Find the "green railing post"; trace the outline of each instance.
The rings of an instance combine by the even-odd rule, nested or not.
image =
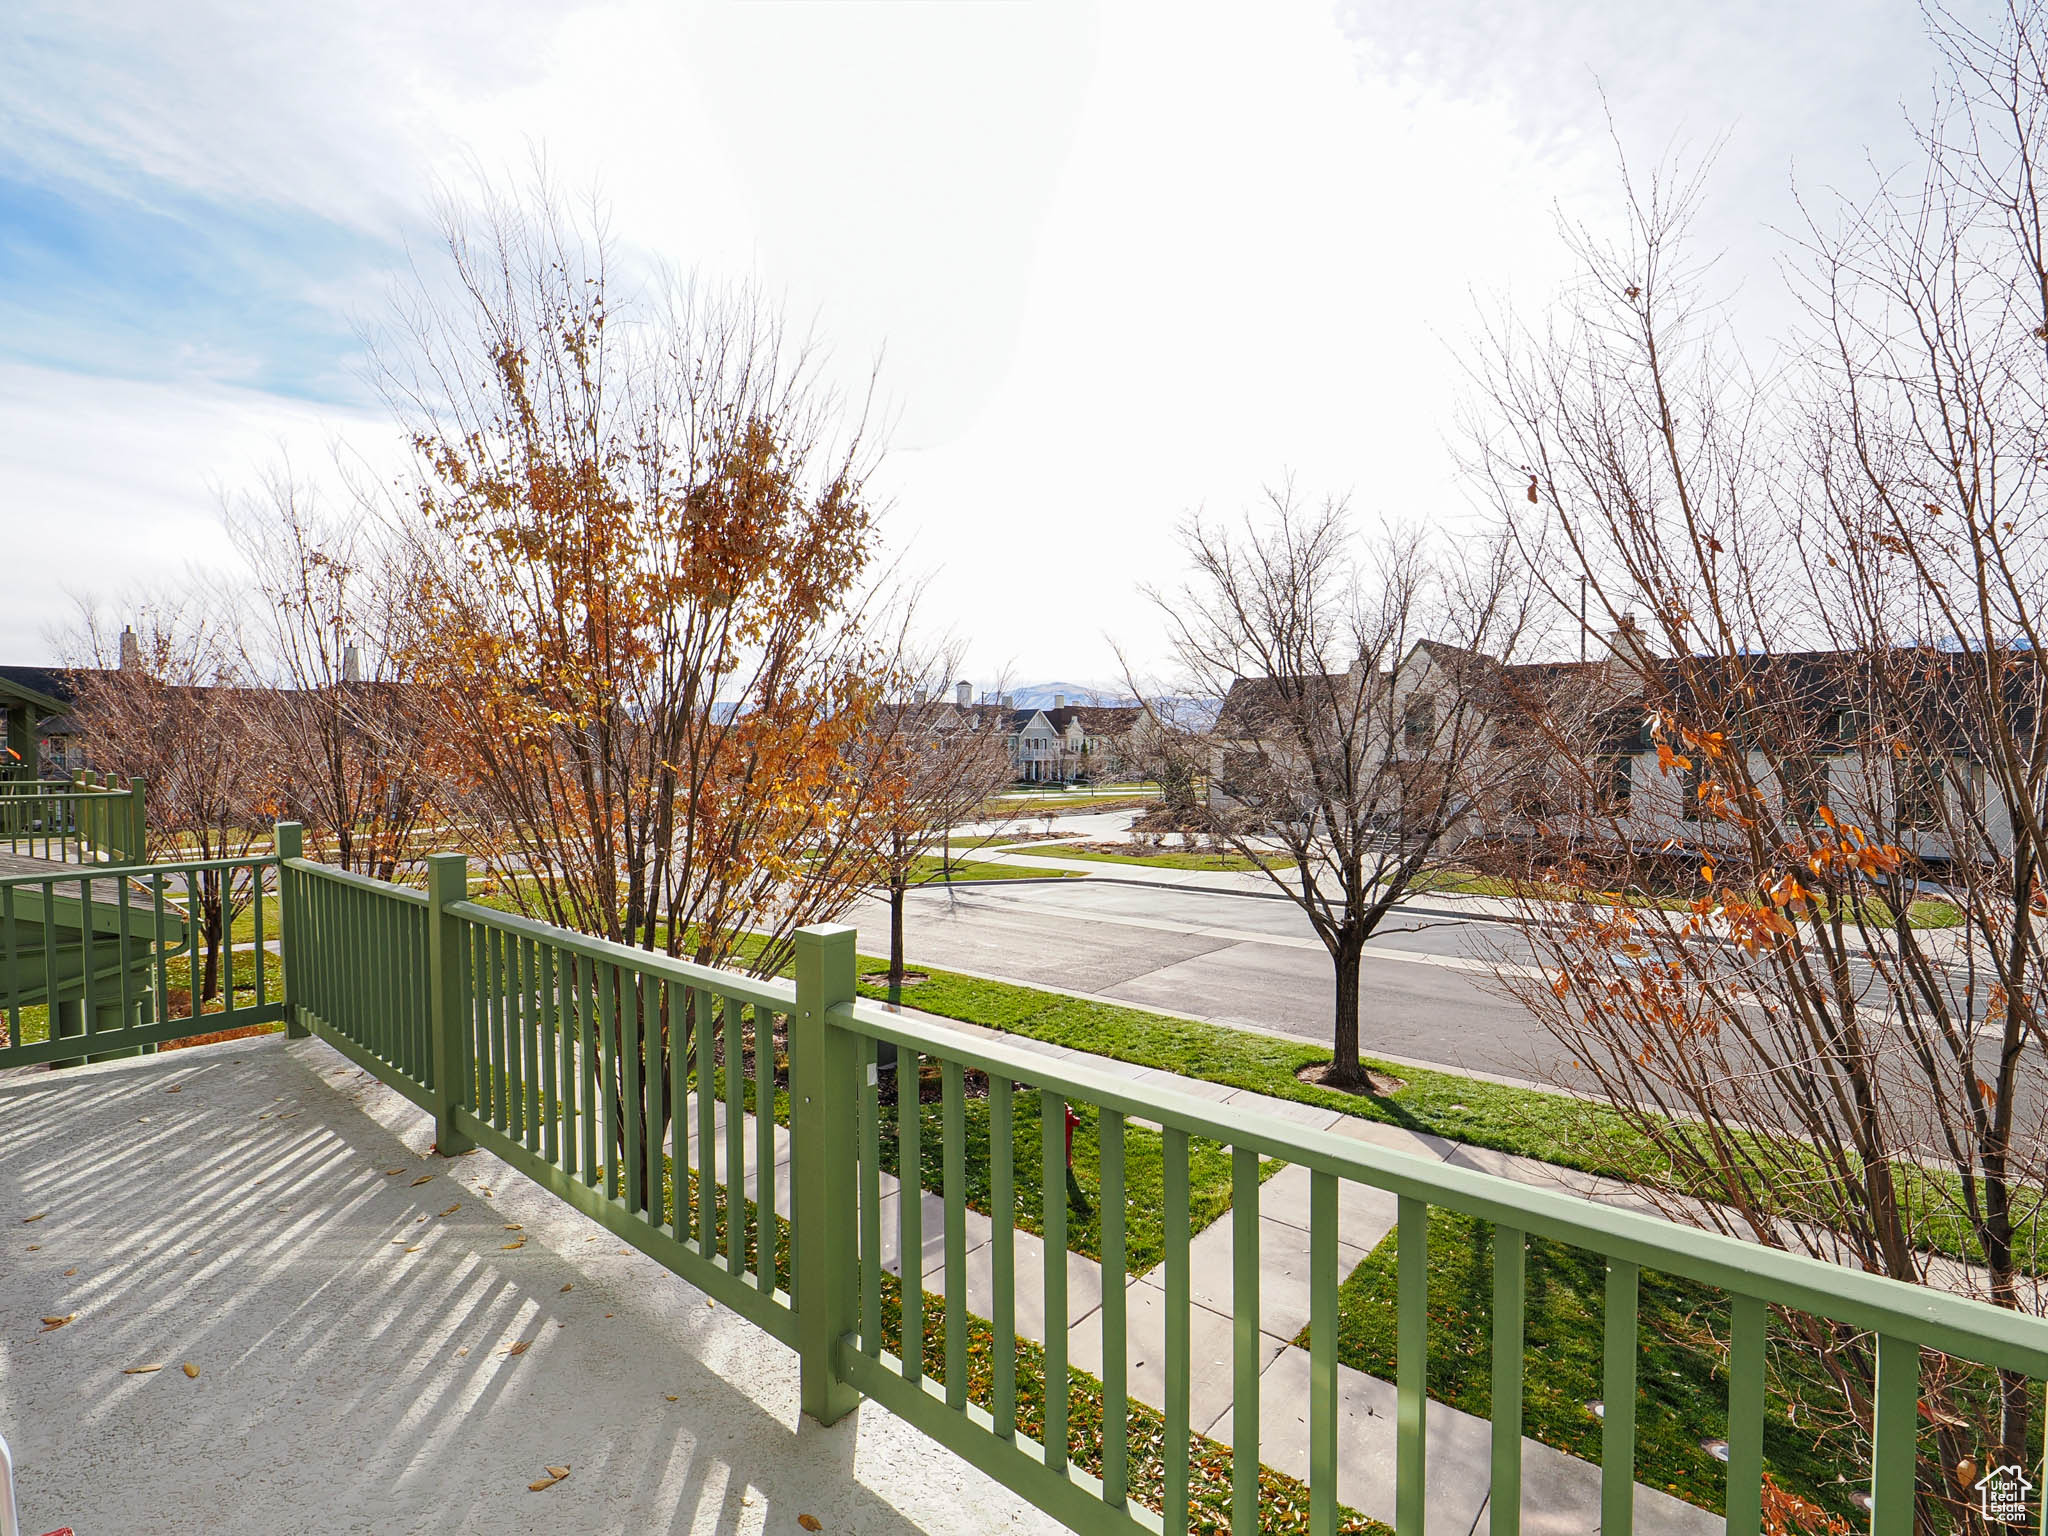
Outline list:
[[[862,1089],[857,1038],[827,1024],[826,1009],[855,998],[856,929],[841,925],[816,925],[795,934],[796,1009],[791,1017],[790,1067],[793,1144],[794,1308],[796,1313],[802,1409],[823,1425],[836,1421],[857,1406],[861,1395],[838,1376],[836,1356],[839,1341],[858,1327],[856,1208],[857,1105]],[[918,1284],[913,1262],[904,1264],[906,1287]],[[920,1191],[906,1186],[900,1198],[915,1202]]]
[[[127,836],[127,844],[122,861],[133,864],[146,863],[145,778],[138,776],[130,778],[130,796],[128,808],[130,818]]]
[[[475,1144],[454,1125],[454,1110],[468,1099],[471,1073],[470,1020],[465,998],[466,960],[462,950],[461,919],[446,909],[468,897],[467,857],[459,853],[438,853],[426,857],[429,901],[428,946],[432,1059],[432,1096],[436,1125],[436,1150],[441,1156],[452,1157],[470,1151]]]
[[[278,881],[280,900],[279,938],[284,976],[284,999],[287,1039],[306,1038],[311,1030],[297,1017],[301,991],[295,957],[301,920],[298,910],[297,876],[287,867],[289,861],[303,858],[303,827],[298,822],[279,822],[274,827],[274,847],[279,860]],[[259,883],[255,899],[260,904],[264,897]],[[136,780],[139,806],[141,780]],[[260,953],[256,958],[259,968],[264,962]]]

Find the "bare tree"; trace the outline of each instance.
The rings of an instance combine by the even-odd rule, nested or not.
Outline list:
[[[1747,368],[1685,253],[1698,177],[1625,177],[1627,233],[1612,243],[1569,230],[1583,275],[1541,326],[1496,325],[1478,362],[1472,457],[1536,568],[1562,602],[1582,579],[1610,620],[1642,605],[1650,633],[1608,660],[1607,702],[1647,723],[1655,767],[1625,804],[1564,816],[1566,903],[1526,902],[1550,979],[1512,982],[1669,1170],[1672,1214],[1894,1276],[2038,1312],[2035,1241],[2048,1139],[2043,1099],[2048,749],[2042,656],[2048,546],[2039,504],[2048,380],[2048,235],[2035,189],[2047,95],[2041,10],[2028,4],[1987,37],[1932,13],[1947,72],[1918,183],[1814,222],[1793,256],[1811,323],[1789,368],[1762,378]],[[1973,1467],[2026,1458],[2032,1428],[2029,1384],[1930,1356],[1924,1363],[1920,1529],[1982,1529],[1968,1489]],[[1838,1399],[1832,1409],[1852,1443],[1869,1429],[1874,1365],[1867,1345],[1794,1314],[1781,1321]],[[1538,711],[1556,776],[1590,781],[1613,744],[1580,711]]]
[[[422,691],[408,665],[413,617],[411,582],[390,542],[357,501],[336,508],[284,462],[263,473],[257,491],[230,499],[222,510],[230,535],[247,564],[253,602],[241,671],[267,682],[251,725],[287,806],[306,825],[316,851],[327,845],[337,865],[389,881],[412,853],[413,838],[428,810],[429,757],[434,738]]]
[[[117,777],[144,779],[147,853],[153,862],[191,863],[241,858],[269,833],[273,786],[255,728],[259,698],[237,671],[240,649],[235,606],[225,599],[160,600],[138,605],[132,651],[124,655],[122,637],[89,605],[65,644],[75,716],[91,761]],[[194,1013],[232,984],[231,935],[235,920],[259,894],[250,877],[207,868],[185,881],[200,945],[191,974]]]
[[[889,989],[891,1002],[899,1002],[903,983],[905,899],[910,888],[934,879],[951,880],[954,828],[980,819],[986,802],[1011,774],[1005,731],[1006,712],[956,701],[950,683],[960,670],[957,653],[949,651],[927,658],[908,657],[898,669],[897,698],[879,705],[852,753],[852,768],[862,796],[864,836],[875,851],[875,883],[890,905]],[[936,870],[930,867],[935,848],[940,851]]]
[[[1222,700],[1214,722],[1156,693],[1147,707],[1157,771],[1167,786],[1206,779],[1216,835],[1259,866],[1305,912],[1331,958],[1335,974],[1334,1059],[1327,1081],[1348,1088],[1367,1085],[1360,1057],[1360,970],[1365,944],[1422,873],[1477,827],[1476,809],[1506,774],[1513,755],[1496,750],[1490,703],[1500,684],[1501,660],[1518,642],[1527,613],[1503,547],[1470,564],[1437,560],[1419,537],[1391,533],[1358,543],[1339,501],[1306,510],[1283,491],[1235,530],[1192,520],[1182,532],[1192,573],[1181,589],[1152,595],[1167,621],[1184,696]]]

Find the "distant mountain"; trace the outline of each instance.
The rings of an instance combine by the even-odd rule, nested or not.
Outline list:
[[[1122,689],[1097,687],[1058,681],[1039,684],[1014,687],[1004,690],[1013,696],[1016,706],[1022,708],[1048,709],[1054,707],[1056,696],[1063,697],[1067,705],[1132,706],[1138,701]]]

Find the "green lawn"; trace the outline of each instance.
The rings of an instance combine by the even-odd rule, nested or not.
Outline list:
[[[1061,872],[993,862],[957,858],[952,861],[950,879],[954,881],[1067,878],[1086,878],[1078,872],[1071,876],[1063,876]],[[944,861],[936,856],[925,856],[914,861],[910,867],[910,879],[913,884],[945,883],[948,878]]]
[[[1712,1510],[1722,1509],[1726,1467],[1701,1445],[1727,1435],[1725,1355],[1727,1299],[1709,1287],[1644,1270],[1640,1282],[1641,1351],[1638,1360],[1637,1479]],[[1541,1442],[1597,1463],[1602,1425],[1587,1406],[1603,1396],[1604,1263],[1595,1253],[1533,1239],[1526,1268],[1524,1432]],[[1492,1225],[1445,1209],[1432,1209],[1429,1218],[1429,1396],[1482,1418],[1491,1412]],[[1774,1369],[1766,1401],[1764,1465],[1781,1486],[1815,1500],[1854,1524],[1863,1518],[1847,1498],[1853,1486],[1868,1486],[1865,1454],[1844,1431],[1828,1432],[1826,1412],[1789,1417],[1785,1377]],[[1339,1287],[1339,1362],[1386,1380],[1396,1377],[1398,1232],[1391,1232]],[[1797,1389],[1802,1403],[1824,1405],[1832,1389],[1808,1373]],[[1802,1361],[1780,1350],[1775,1365],[1799,1371]],[[1309,1345],[1306,1328],[1295,1342]]]
[[[1467,870],[1447,869],[1423,872],[1410,887],[1416,894],[1443,893],[1511,899],[1517,895],[1517,881]],[[1914,929],[1941,929],[1959,926],[1963,919],[1962,911],[1952,903],[1938,898],[1922,898],[1910,903],[1907,924]],[[1633,892],[1627,896],[1627,905],[1682,912],[1690,907],[1689,898],[1678,895],[1661,895]],[[1582,899],[1585,893],[1557,885],[1523,883],[1520,894],[1561,902]],[[1880,902],[1871,903],[1872,920],[1880,926],[1890,924],[1890,909]]]
[[[1218,872],[1254,872],[1262,867],[1251,859],[1232,853],[1218,853],[1187,849],[1163,849],[1146,855],[1126,855],[1078,849],[1067,845],[1054,844],[1040,848],[1022,844],[1010,851],[1033,853],[1052,858],[1150,867]]]

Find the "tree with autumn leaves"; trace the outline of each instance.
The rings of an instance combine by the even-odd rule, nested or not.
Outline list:
[[[1934,17],[1946,72],[1915,176],[1823,213],[1787,254],[1806,316],[1788,365],[1768,373],[1750,367],[1687,249],[1697,176],[1627,176],[1624,233],[1611,243],[1569,230],[1581,276],[1542,323],[1495,325],[1474,365],[1473,465],[1560,606],[1590,599],[1623,639],[1530,713],[1558,782],[1535,838],[1548,864],[1522,904],[1542,972],[1505,977],[1598,1086],[1674,1217],[2033,1313],[2048,1159],[2048,670],[2048,541],[2040,494],[2048,452],[2048,214],[2034,191],[2048,145],[2048,17],[2025,5],[1987,36]],[[2037,1400],[2026,1381],[1923,1356],[1919,1529],[1982,1529],[1969,1486],[1979,1469],[2030,1457]],[[1875,1375],[1870,1340],[1787,1311],[1774,1331],[1780,1380],[1815,1430],[1867,1446]],[[1620,719],[1655,743],[1658,772],[1623,796],[1582,793],[1609,780]]]
[[[405,523],[413,582],[407,662],[440,727],[428,746],[449,828],[516,908],[546,921],[645,949],[772,974],[787,962],[797,928],[843,912],[874,874],[868,790],[847,768],[893,678],[892,648],[869,637],[866,595],[875,511],[864,488],[874,454],[821,377],[817,359],[752,293],[669,281],[641,289],[619,278],[601,218],[574,216],[546,186],[448,211],[449,289],[419,288],[381,348],[381,380],[414,448]],[[648,1081],[666,1083],[668,1052],[686,1049],[696,1021],[663,1017]]]

